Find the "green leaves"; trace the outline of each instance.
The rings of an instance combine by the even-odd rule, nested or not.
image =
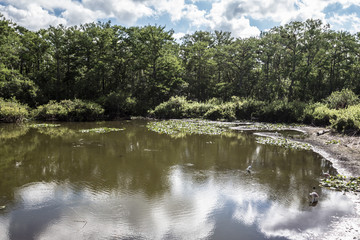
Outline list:
[[[329,178],[321,179],[320,182],[320,186],[323,187],[338,191],[347,191],[360,192],[360,177],[348,177],[341,175],[337,175],[335,176],[330,176]]]
[[[80,133],[105,133],[121,131],[125,130],[126,129],[115,128],[101,127],[103,128],[99,128],[85,129],[79,130]]]
[[[305,150],[311,150],[311,146],[310,144],[293,141],[285,138],[281,138],[275,137],[277,138],[267,137],[257,137],[256,140],[257,143],[262,144],[269,145],[273,145],[283,147],[288,149]]]
[[[23,122],[25,119],[29,117],[29,113],[28,108],[27,106],[17,102],[16,100],[4,100],[0,97],[0,122]]]
[[[218,122],[212,122],[201,120],[167,120],[165,121],[157,121],[151,122],[147,124],[147,128],[152,131],[162,134],[166,134],[176,138],[179,137],[183,137],[187,135],[195,134],[206,135],[219,135],[228,131],[229,131],[226,127],[225,129],[226,124]]]

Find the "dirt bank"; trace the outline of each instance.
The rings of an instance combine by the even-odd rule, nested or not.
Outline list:
[[[335,133],[323,128],[310,127],[299,127],[299,129],[307,133],[308,137],[304,139],[299,139],[297,140],[306,142],[314,146],[314,150],[318,152],[328,159],[333,162],[334,167],[338,169],[339,173],[348,176],[360,176],[360,137],[350,136]],[[333,222],[330,228],[331,230],[322,236],[318,236],[318,239],[333,239],[340,240],[355,239],[360,240],[360,194],[349,193],[348,196],[354,201],[354,215],[344,217]]]
[[[316,151],[318,151],[334,163],[334,165],[338,170],[342,174],[349,176],[360,176],[360,137],[356,136],[349,136],[333,132],[328,129],[323,128],[311,127],[307,126],[305,127],[297,127],[301,130],[307,133],[308,137],[300,140],[310,144],[315,147]]]

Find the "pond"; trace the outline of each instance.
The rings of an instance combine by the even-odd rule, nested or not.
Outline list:
[[[145,120],[81,123],[61,123],[57,125],[0,125],[0,206],[5,206],[0,211],[0,239],[283,239],[308,239],[327,231],[331,222],[342,216],[354,214],[352,201],[342,193],[318,187],[322,171],[337,174],[331,163],[312,151],[301,149],[288,149],[280,146],[260,144],[255,134],[230,131],[214,135],[202,134],[186,134],[176,137],[149,130]],[[317,205],[310,207],[308,195],[316,185],[320,199]],[[250,173],[246,170],[249,165],[253,166]],[[88,129],[108,129],[103,131]]]

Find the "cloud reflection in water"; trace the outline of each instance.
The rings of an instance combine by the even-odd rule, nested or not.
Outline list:
[[[80,188],[66,182],[62,183],[36,183],[25,186],[17,191],[17,209],[0,216],[1,232],[8,232],[10,237],[18,224],[23,224],[24,233],[37,239],[62,239],[70,237],[74,239],[127,238],[164,239],[200,239],[211,238],[221,232],[224,225],[224,215],[228,210],[230,217],[228,221],[238,227],[231,229],[240,237],[244,228],[258,229],[249,236],[276,237],[299,239],[320,234],[326,229],[333,217],[352,213],[352,204],[347,197],[339,193],[325,191],[317,207],[304,206],[301,196],[292,198],[292,202],[288,204],[282,201],[272,200],[269,186],[265,187],[239,172],[228,175],[212,171],[202,172],[203,177],[199,180],[194,179],[194,171],[182,166],[174,166],[168,176],[169,190],[163,194],[150,197],[140,191],[129,192],[122,189],[101,192],[97,192],[87,187]],[[38,216],[45,215],[49,218],[44,221],[40,221]],[[7,239],[2,234],[2,239]],[[28,216],[21,220],[24,215]]]

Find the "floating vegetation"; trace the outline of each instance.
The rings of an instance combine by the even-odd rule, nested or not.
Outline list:
[[[339,144],[342,142],[339,140],[331,140],[324,143],[328,145],[331,144]]]
[[[220,122],[215,122],[200,120],[193,120],[189,121],[181,120],[165,120],[163,121],[157,121],[151,122],[147,124],[147,128],[152,131],[162,134],[167,134],[171,136],[176,138],[183,137],[187,135],[195,134],[206,135],[219,135],[228,131],[229,124]]]
[[[280,146],[289,149],[295,149],[310,150],[312,145],[305,143],[293,141],[285,138],[273,137],[275,138],[269,137],[257,137],[256,140],[257,143],[262,144]]]
[[[299,127],[304,126],[300,124],[286,124],[280,123],[276,124],[268,123],[250,123],[252,124],[246,123],[246,124],[242,124],[235,127],[231,127],[231,129],[243,131],[282,131],[286,130],[297,131],[304,133],[303,131],[299,130]]]
[[[323,179],[320,180],[320,185],[321,187],[325,187],[332,190],[341,191],[347,191],[360,192],[360,177],[348,177],[341,175],[337,175],[335,176],[331,176],[327,178]]]
[[[36,128],[46,128],[59,127],[62,125],[58,124],[47,124],[44,123],[40,124],[32,124],[28,125],[29,127]]]
[[[84,133],[106,133],[111,132],[122,131],[125,129],[115,128],[101,127],[103,128],[99,128],[85,129],[79,130],[79,132]]]

